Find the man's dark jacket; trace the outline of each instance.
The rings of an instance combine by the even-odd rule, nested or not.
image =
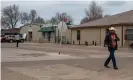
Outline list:
[[[111,33],[107,34],[109,35],[106,35],[104,42],[104,44],[106,44],[107,45],[109,50],[112,48],[113,48],[112,45]],[[117,35],[116,33],[115,35],[116,37],[115,42],[116,40],[116,45],[115,50],[119,49],[118,48],[117,40],[118,42],[120,40],[118,36]]]

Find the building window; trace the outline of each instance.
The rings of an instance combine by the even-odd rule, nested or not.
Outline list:
[[[77,30],[77,40],[80,40],[80,30]]]
[[[133,29],[126,29],[125,34],[125,40],[133,40]]]
[[[32,32],[29,32],[29,41],[33,40],[32,39]]]

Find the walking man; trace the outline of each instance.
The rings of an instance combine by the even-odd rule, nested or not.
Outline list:
[[[109,49],[110,54],[106,61],[105,60],[104,66],[107,68],[109,68],[108,63],[109,65],[110,60],[112,60],[114,69],[117,70],[118,68],[116,64],[115,53],[114,55],[115,51],[116,49],[117,51],[118,46],[117,41],[119,41],[120,40],[115,32],[116,32],[116,29],[114,27],[110,27],[112,28],[109,28],[110,32],[108,35],[107,34],[104,41],[107,46],[108,46],[108,51]]]
[[[16,43],[17,41],[16,47],[18,47],[20,38],[20,36],[18,34],[14,37],[16,37]]]

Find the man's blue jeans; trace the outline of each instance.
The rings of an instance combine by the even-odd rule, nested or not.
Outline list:
[[[104,66],[105,65],[106,67],[109,63],[112,58],[112,60],[114,68],[118,66],[116,66],[115,54],[114,56],[115,50],[114,48],[110,48],[109,50],[110,54],[109,56],[105,62]]]

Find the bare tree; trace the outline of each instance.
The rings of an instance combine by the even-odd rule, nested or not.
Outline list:
[[[90,21],[88,17],[84,17],[81,21],[80,24],[82,24]]]
[[[61,13],[57,12],[54,18],[53,16],[51,19],[51,23],[53,24],[57,24],[61,21],[63,21],[67,23],[68,24],[72,24],[73,22],[73,20],[71,16],[70,16],[66,13]]]
[[[37,16],[37,14],[36,10],[31,10],[30,14],[29,15],[31,23],[33,23],[33,22]]]
[[[51,20],[45,20],[46,25],[47,24],[50,24],[51,22]]]
[[[54,17],[52,17],[50,21],[52,24],[58,24],[58,20]]]
[[[24,12],[22,13],[21,14],[21,23],[24,24],[28,23],[29,21],[29,17],[28,13]]]
[[[1,16],[1,24],[3,28],[11,28],[11,25],[8,17]]]
[[[54,18],[55,18],[57,22],[58,24],[61,20],[61,14],[58,12],[57,12]]]
[[[19,6],[18,6],[14,4],[15,5],[8,6],[4,8],[3,7],[2,14],[2,19],[4,20],[1,21],[3,25],[6,25],[6,27],[11,28],[15,28],[17,23],[19,20],[20,19]]]
[[[85,8],[86,16],[88,16],[90,21],[98,19],[103,17],[103,12],[101,6],[100,6],[94,1],[93,0],[89,6],[89,9],[88,10],[86,9]]]
[[[67,15],[66,18],[67,16],[67,20],[66,24],[69,25],[73,24],[73,18],[71,16]]]
[[[32,22],[35,23],[45,23],[43,18],[39,17],[38,17]]]

